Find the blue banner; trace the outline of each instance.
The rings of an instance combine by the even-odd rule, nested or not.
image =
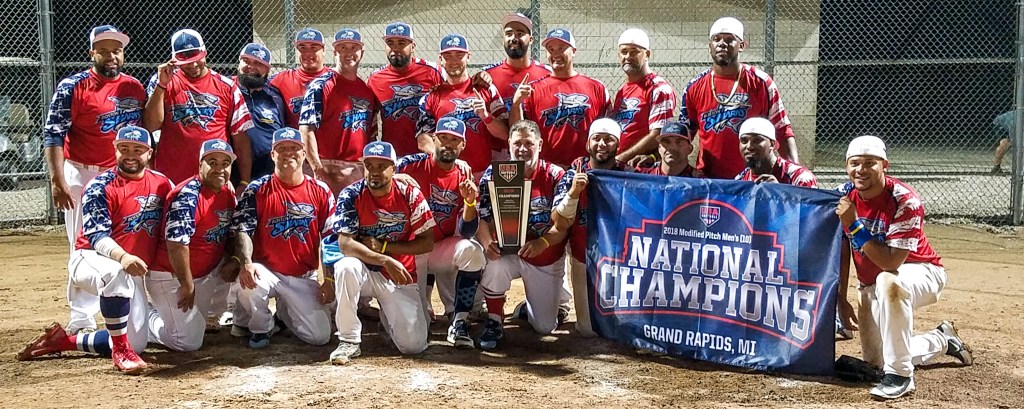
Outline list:
[[[588,188],[589,214],[587,262],[589,299],[594,330],[602,336],[626,344],[679,356],[768,371],[815,375],[830,375],[834,359],[835,315],[842,230],[834,212],[839,193],[775,184],[655,176],[607,171],[592,171]]]

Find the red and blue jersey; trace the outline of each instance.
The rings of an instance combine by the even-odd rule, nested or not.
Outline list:
[[[535,121],[539,126],[543,143],[540,158],[546,161],[565,166],[577,158],[587,155],[586,148],[590,125],[595,120],[605,116],[610,105],[607,91],[603,83],[597,80],[580,74],[567,78],[558,78],[550,76],[532,83],[533,93],[523,102],[523,118]]]
[[[462,120],[466,127],[465,137],[466,145],[461,155],[475,172],[481,172],[492,163],[492,142],[495,138],[487,128],[487,126],[472,108],[477,98],[471,80],[454,85],[445,82],[423,97],[420,106],[419,133],[434,133],[438,118],[452,117]],[[488,89],[476,89],[483,98],[489,114],[496,119],[508,120],[508,112],[496,88],[492,86]],[[506,147],[507,142],[502,141]]]
[[[529,60],[530,64],[526,67],[522,69],[518,69],[508,64],[506,60],[502,61],[483,68],[491,77],[492,83],[498,91],[499,95],[502,99],[507,112],[511,112],[511,104],[519,85],[528,74],[531,81],[535,81],[551,75],[551,68],[535,60]],[[492,148],[496,151],[508,151],[508,145],[506,141],[495,137],[492,140]]]
[[[151,270],[173,272],[173,266],[170,261],[166,242],[172,242],[188,247],[190,272],[194,278],[201,278],[213,271],[224,256],[226,249],[226,241],[231,229],[231,224],[236,203],[235,195],[230,186],[226,184],[218,191],[203,188],[201,180],[196,176],[178,185],[167,196],[162,240],[158,244],[156,261]]]
[[[203,141],[218,139],[230,142],[229,136],[248,130],[253,127],[249,112],[240,91],[232,79],[211,70],[199,78],[190,78],[180,70],[176,70],[166,87],[164,94],[164,120],[160,127],[161,133],[153,167],[178,183],[198,173],[199,153]],[[146,89],[151,96],[158,83],[158,74],[153,74]]]
[[[302,106],[299,124],[314,127],[319,157],[323,159],[351,161],[358,161],[362,154],[363,148],[372,140],[376,140],[377,130],[376,110],[378,103],[374,94],[362,79],[348,80],[332,70],[309,83]]]
[[[531,181],[530,202],[527,221],[527,240],[533,240],[543,236],[553,225],[551,214],[554,204],[555,188],[566,172],[560,167],[540,159],[533,173],[526,178]],[[492,167],[488,167],[480,178],[480,198],[478,208],[481,219],[487,222],[493,222],[494,218],[491,212],[491,200],[488,184],[493,178]],[[524,261],[536,266],[545,266],[550,265],[559,260],[564,254],[564,242],[553,243],[538,256],[531,258],[524,258]]]
[[[422,96],[444,81],[436,65],[419,58],[414,58],[402,73],[387,65],[372,73],[366,83],[372,90],[380,104],[382,140],[392,144],[398,156],[405,156],[419,151],[416,139],[417,133],[417,124],[420,114],[419,104]]]
[[[168,178],[158,172],[145,169],[140,179],[130,179],[123,176],[114,168],[101,173],[86,185],[82,198],[83,220],[83,229],[79,232],[75,246],[76,250],[92,249],[101,238],[110,237],[125,251],[139,258],[148,265],[154,265],[157,244],[160,239],[164,201],[173,186]]]
[[[713,76],[710,68],[690,80],[682,94],[679,120],[699,141],[700,148],[698,156],[697,167],[707,178],[732,179],[744,169],[745,163],[739,149],[739,127],[747,118],[760,117],[769,119],[776,127],[776,140],[782,143],[794,136],[790,121],[781,100],[778,87],[767,73],[750,65],[742,64],[738,78],[739,83],[733,94],[729,95],[737,81],[737,77],[725,78]]]
[[[114,78],[108,78],[97,74],[91,69],[63,79],[57,86],[49,107],[44,128],[44,147],[63,146],[63,158],[83,164],[108,168],[116,165],[113,142],[118,130],[126,126],[136,126],[140,123],[146,98],[145,90],[138,80],[123,73]]]
[[[676,111],[676,95],[674,89],[666,80],[654,73],[650,73],[636,82],[627,82],[618,90],[613,101],[611,118],[617,121],[622,129],[618,151],[620,153],[626,151],[637,143],[652,130],[662,128],[664,124],[671,120]]]
[[[445,170],[438,166],[434,158],[424,152],[400,158],[396,166],[396,172],[407,174],[412,177],[422,189],[436,224],[433,229],[435,243],[445,238],[453,236],[456,232],[458,221],[462,217],[464,199],[459,188],[460,184],[468,178],[472,178],[472,170],[468,164],[461,160],[457,160],[451,170]]]
[[[771,170],[771,173],[780,183],[803,187],[814,188],[818,188],[816,178],[811,171],[799,165],[778,156],[776,161]],[[747,181],[753,181],[759,176],[753,173],[750,168],[745,168],[736,178],[736,180]]]
[[[270,77],[269,81],[271,85],[277,88],[281,94],[286,106],[284,113],[287,126],[295,129],[299,128],[300,115],[308,84],[319,76],[323,75],[332,70],[325,66],[320,71],[313,73],[308,73],[300,68],[289,69],[281,72]]]
[[[588,220],[587,203],[587,193],[585,189],[580,195],[577,204],[577,213],[569,232],[569,239],[570,251],[575,260],[586,263],[587,224]],[[592,169],[589,157],[581,157],[574,161],[561,178],[556,186],[553,207],[569,199],[569,191],[572,186],[577,170],[584,172]],[[633,171],[624,163],[616,161],[614,166],[609,170],[629,172]]]
[[[300,185],[290,186],[284,183],[275,175],[271,174],[255,180],[247,186],[238,202],[232,223],[235,232],[248,234],[252,238],[253,246],[252,261],[262,264],[270,270],[288,276],[301,276],[319,268],[320,260],[319,244],[335,201],[327,185],[306,175]]]
[[[357,237],[371,237],[384,242],[406,242],[414,240],[417,236],[429,232],[436,224],[427,201],[416,187],[394,179],[390,192],[383,197],[374,197],[366,185],[364,178],[343,189],[338,196],[338,203],[332,218],[330,228],[336,234],[343,234]],[[394,259],[402,264],[415,281],[417,277],[415,255],[391,254]],[[371,271],[380,271],[386,278],[391,279],[390,273],[380,266],[366,265]]]

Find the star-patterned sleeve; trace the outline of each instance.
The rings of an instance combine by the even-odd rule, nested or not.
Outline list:
[[[323,102],[323,89],[327,80],[331,78],[330,73],[318,77],[311,81],[308,85],[301,104],[299,124],[309,126],[313,128],[318,128],[322,122]]]
[[[158,73],[153,74],[147,82],[146,89],[146,93],[149,98],[153,93],[158,85],[159,71]]]
[[[481,176],[479,187],[479,199],[478,210],[480,218],[486,222],[493,222],[493,217],[491,213],[491,199],[489,189],[489,183],[492,179],[492,168],[490,165]]]
[[[351,236],[357,235],[359,230],[359,216],[356,204],[356,201],[365,183],[363,179],[345,188],[339,192],[336,206],[330,222],[330,230],[335,234],[343,234]]]
[[[109,236],[112,231],[112,225],[106,188],[109,183],[115,179],[116,172],[112,169],[98,175],[85,187],[82,199],[83,219],[83,234],[89,241],[90,245],[94,246],[101,239]]]
[[[199,190],[202,185],[198,178],[196,178],[186,185],[173,197],[168,202],[168,209],[165,222],[165,237],[166,241],[181,244],[187,246],[191,243],[191,237],[195,234],[196,228],[196,221],[195,217],[199,195]]]
[[[74,90],[77,86],[78,82],[88,76],[88,72],[83,72],[67,78],[61,81],[57,86],[48,109],[46,120],[44,127],[44,147],[48,147],[63,146],[67,135],[72,125],[72,115],[71,108]]]
[[[555,191],[553,203],[553,208],[569,198],[568,193],[572,185],[576,170],[570,167],[558,181],[555,187]]]
[[[239,200],[234,213],[232,221],[233,229],[234,233],[245,233],[251,236],[256,230],[258,223],[258,218],[256,202],[256,195],[263,184],[269,181],[271,175],[267,175],[250,183],[243,192]]]
[[[432,99],[433,93],[427,93],[420,98],[419,107],[420,115],[416,125],[417,127],[417,135],[422,134],[430,134],[435,131],[436,123],[436,119],[432,112],[433,108]]]

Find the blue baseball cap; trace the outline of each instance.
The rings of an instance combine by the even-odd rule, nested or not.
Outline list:
[[[272,148],[281,143],[294,143],[304,147],[304,144],[300,133],[296,129],[289,127],[285,127],[274,131],[272,138]]]
[[[456,33],[445,35],[441,40],[439,49],[441,54],[447,51],[460,51],[469,52],[468,43],[465,37]]]
[[[343,43],[355,43],[363,46],[361,35],[357,30],[349,28],[343,28],[335,33],[334,40],[332,46],[335,47]]]
[[[174,65],[185,65],[206,58],[207,52],[203,39],[197,31],[190,29],[183,29],[174,33],[171,40],[172,56],[176,61]]]
[[[561,28],[556,28],[549,31],[546,37],[542,42],[541,45],[544,46],[551,41],[560,41],[565,43],[575,50],[577,48],[576,46],[575,39],[571,32],[567,29]]]
[[[412,28],[410,25],[403,22],[396,22],[388,24],[385,28],[385,33],[382,39],[395,38],[404,38],[414,42]]]
[[[200,159],[204,158],[206,155],[219,152],[228,155],[231,159],[233,161],[237,159],[236,155],[233,151],[231,145],[224,141],[219,139],[212,139],[204,142],[200,150]]]
[[[296,33],[293,45],[298,46],[299,44],[306,43],[324,46],[324,36],[320,31],[313,28],[304,28]]]
[[[271,55],[269,50],[263,45],[256,43],[249,43],[244,46],[240,53],[240,57],[245,57],[268,67],[271,67]]]
[[[436,123],[435,134],[442,133],[456,136],[462,139],[466,139],[465,135],[466,127],[464,122],[458,118],[450,117],[443,117]]]
[[[660,139],[663,136],[675,136],[680,137],[688,141],[692,142],[691,137],[688,131],[684,125],[680,122],[676,121],[670,121],[665,124],[662,128],[658,138]]]
[[[398,161],[393,147],[391,143],[380,141],[375,141],[368,144],[363,150],[363,154],[359,161],[364,161],[370,158],[376,158],[388,160],[395,164]]]
[[[129,36],[128,36],[112,25],[101,25],[91,29],[89,37],[90,37],[90,48],[98,41],[110,39],[120,42],[123,47],[127,46],[130,40]]]
[[[148,148],[151,147],[151,135],[146,129],[135,126],[125,126],[118,131],[113,143],[116,146],[122,143],[132,143],[142,145]]]

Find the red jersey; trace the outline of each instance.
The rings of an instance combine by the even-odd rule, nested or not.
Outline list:
[[[734,94],[729,94],[736,82],[736,77],[726,78],[713,76],[710,68],[699,74],[689,82],[683,92],[679,119],[700,142],[697,166],[708,178],[733,179],[745,166],[745,161],[740,153],[738,131],[743,121],[752,117],[763,117],[769,119],[776,126],[776,140],[782,143],[794,136],[790,121],[781,100],[778,88],[768,74],[752,66],[744,64],[740,68],[739,83]],[[714,90],[717,95],[712,95],[712,77],[714,81]]]
[[[577,212],[569,233],[570,252],[575,259],[581,262],[586,262],[587,227],[588,223],[587,200],[587,193],[585,189],[580,195],[577,204]],[[569,192],[578,169],[584,172],[592,170],[589,157],[582,157],[575,160],[560,179],[556,187],[553,207],[569,199]],[[625,163],[616,161],[615,165],[610,170],[631,172]]]
[[[528,74],[530,81],[535,81],[551,75],[551,68],[534,60],[529,60],[530,64],[525,68],[521,69],[517,69],[508,64],[506,60],[500,62],[484,68],[483,70],[487,72],[491,77],[492,81],[504,103],[507,112],[511,112],[511,106],[514,95],[524,77]],[[506,140],[495,137],[492,140],[492,148],[496,151],[508,151],[508,144]]]
[[[151,270],[174,272],[167,248],[167,242],[173,242],[188,247],[190,270],[193,278],[200,278],[206,276],[215,269],[225,254],[226,238],[230,230],[232,218],[236,204],[235,194],[227,183],[218,191],[204,189],[199,177],[195,176],[174,188],[168,195],[162,240],[158,242],[155,264],[151,266]]]
[[[893,248],[904,249],[910,252],[904,263],[928,263],[942,267],[941,259],[928,243],[923,230],[925,213],[922,200],[916,191],[901,181],[889,176],[885,176],[885,189],[881,194],[868,200],[861,199],[851,183],[847,183],[839,189],[854,203],[859,222],[878,240]],[[881,269],[864,255],[857,251],[853,251],[853,259],[859,281],[865,285],[873,285]],[[844,232],[848,226],[843,226]]]
[[[83,228],[78,234],[75,246],[76,250],[93,249],[96,242],[105,237],[110,237],[127,252],[139,258],[148,265],[153,264],[160,233],[161,219],[165,197],[173,187],[170,181],[162,174],[148,169],[144,170],[141,179],[130,179],[125,177],[115,168],[99,174],[85,187],[82,199],[83,217]]]
[[[532,83],[533,93],[523,103],[523,117],[535,121],[539,125],[543,142],[540,158],[556,164],[567,165],[577,158],[586,155],[586,143],[591,123],[608,112],[609,100],[607,90],[602,82],[580,74],[567,78],[558,78],[550,76]]]
[[[405,242],[414,240],[418,236],[428,232],[436,225],[431,210],[421,192],[416,187],[397,180],[392,180],[392,187],[388,195],[381,197],[374,197],[366,186],[366,181],[362,179],[343,189],[338,196],[338,205],[332,217],[330,227],[335,234],[343,234],[360,237],[373,237],[379,240],[389,242]],[[404,266],[415,282],[417,278],[415,255],[388,254]],[[366,265],[372,271],[380,271],[388,280],[392,279],[388,271],[380,266]]]
[[[468,164],[461,160],[456,160],[452,169],[448,170],[441,169],[432,157],[425,153],[420,153],[400,158],[396,167],[396,172],[403,173],[413,177],[422,189],[436,224],[433,229],[435,242],[454,235],[456,231],[459,219],[462,215],[464,199],[458,186],[467,179],[467,174],[472,175],[472,171]]]
[[[771,173],[780,183],[803,187],[814,188],[818,188],[816,179],[812,172],[801,166],[778,156],[776,161],[771,170]],[[747,181],[754,181],[758,176],[749,168],[745,168],[736,178],[736,180]]]
[[[330,71],[309,83],[302,106],[299,125],[308,125],[315,129],[319,157],[323,159],[348,161],[353,162],[358,161],[361,157],[363,149],[371,140],[375,140],[377,133],[376,110],[378,103],[375,96],[368,86],[360,79],[349,81],[334,71]]]
[[[446,82],[427,94],[422,100],[420,106],[421,113],[418,123],[419,133],[434,133],[438,118],[447,117],[452,117],[462,120],[466,127],[466,147],[461,155],[469,163],[474,172],[481,172],[491,164],[492,156],[492,142],[495,138],[491,134],[483,120],[476,114],[472,107],[477,98],[471,81],[466,81],[460,84],[453,85]],[[477,90],[483,98],[488,111],[496,120],[501,119],[508,121],[508,112],[496,88],[492,85],[488,90]]]
[[[417,133],[417,124],[420,115],[419,104],[421,97],[444,81],[436,65],[419,58],[414,58],[402,73],[387,64],[370,75],[367,82],[380,104],[382,135],[382,140],[392,144],[399,157],[419,152],[416,139]]]
[[[660,176],[694,177],[698,177],[696,169],[688,164],[679,174],[673,175],[667,175],[662,169],[661,162],[656,162],[652,167],[639,167],[634,170],[638,173]]]
[[[534,171],[526,180],[531,180],[530,205],[527,221],[527,240],[534,240],[546,234],[553,225],[551,214],[554,204],[555,188],[566,172],[560,167],[540,159]],[[491,199],[487,183],[493,179],[492,167],[488,167],[480,178],[480,196],[478,210],[481,219],[487,222],[494,222],[491,211]],[[545,266],[553,264],[564,255],[565,241],[557,243],[553,243],[539,255],[533,258],[524,258],[523,260],[535,266]]]
[[[622,153],[636,144],[653,129],[661,129],[663,125],[672,119],[676,109],[676,97],[674,89],[666,80],[654,73],[650,73],[638,81],[625,83],[618,91],[613,101],[611,118],[618,122],[622,130],[618,152]]]
[[[249,234],[253,242],[253,261],[262,264],[271,271],[290,276],[302,276],[320,267],[320,239],[334,205],[334,200],[327,185],[308,176],[298,186],[287,186],[275,175],[271,174],[251,182],[242,194],[234,215],[233,227],[236,231]]]
[[[325,66],[320,71],[313,73],[308,73],[300,68],[288,69],[272,76],[269,80],[271,85],[279,90],[286,105],[285,116],[285,122],[286,126],[298,129],[300,124],[299,122],[302,105],[308,84],[316,78],[332,70]]]
[[[199,152],[203,142],[214,138],[230,142],[229,136],[245,131],[253,127],[248,109],[238,88],[232,79],[210,70],[208,74],[196,79],[187,77],[181,70],[176,70],[164,93],[164,120],[160,127],[161,132],[153,168],[164,173],[173,181],[181,182],[198,173]],[[151,95],[157,84],[158,74],[153,75],[146,90]]]
[[[140,82],[127,74],[121,74],[112,79],[97,74],[91,69],[65,78],[57,86],[49,107],[44,128],[44,147],[63,146],[63,158],[87,165],[94,165],[108,168],[116,165],[113,142],[118,130],[126,126],[137,126],[141,120],[146,94]]]

